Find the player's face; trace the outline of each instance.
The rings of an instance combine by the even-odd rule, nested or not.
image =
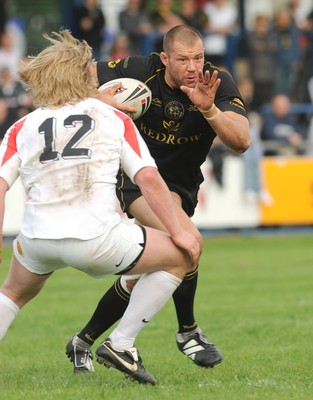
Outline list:
[[[162,52],[161,57],[162,61],[166,67],[166,71],[165,74],[167,82],[173,87],[178,88],[182,85],[192,88],[195,87],[198,77],[198,70],[203,69],[204,63],[204,49],[202,41],[200,39],[194,43],[192,47],[186,45],[178,41],[174,42],[172,51],[169,54]]]

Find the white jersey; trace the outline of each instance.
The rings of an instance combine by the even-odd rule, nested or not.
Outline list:
[[[94,238],[107,232],[121,220],[116,208],[116,197],[115,193],[116,177],[120,164],[132,181],[137,172],[145,166],[157,167],[147,147],[132,120],[123,113],[96,99],[87,99],[75,105],[67,105],[58,109],[37,109],[16,123],[7,131],[0,148],[0,174],[11,186],[19,173],[28,197],[21,229],[22,233],[29,238],[55,239],[74,238],[85,240]]]

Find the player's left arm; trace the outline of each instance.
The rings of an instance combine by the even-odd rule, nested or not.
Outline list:
[[[205,71],[205,73],[199,71],[198,83],[194,89],[189,88],[181,85],[181,89],[199,109],[203,116],[214,130],[217,135],[223,143],[235,152],[242,153],[248,149],[250,144],[249,122],[245,112],[244,106],[239,93],[232,79],[228,73],[223,73],[221,79],[219,76],[219,71],[215,70],[214,72]]]
[[[249,123],[247,118],[241,115],[231,111],[223,111],[225,112],[220,112],[218,118],[212,120],[208,120],[208,122],[212,127],[221,141],[227,146],[234,151],[238,153],[243,153],[249,148],[250,144],[250,138]]]

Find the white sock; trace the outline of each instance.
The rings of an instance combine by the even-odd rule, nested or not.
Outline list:
[[[120,322],[109,337],[110,337],[113,347],[117,350],[121,350],[133,347],[135,339],[141,330],[167,302],[181,282],[182,280],[175,276],[165,271],[159,271],[142,275],[132,291],[129,304]]]
[[[19,308],[11,299],[2,293],[0,291],[0,341],[3,339],[8,329],[18,313],[20,309]]]

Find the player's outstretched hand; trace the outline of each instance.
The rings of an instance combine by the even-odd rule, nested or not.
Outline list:
[[[218,72],[216,69],[211,75],[209,71],[207,71],[203,74],[202,70],[198,70],[198,80],[196,84],[195,88],[190,88],[186,86],[181,86],[180,89],[189,97],[193,104],[201,110],[209,110],[212,106],[214,102],[216,93],[221,81],[218,77]]]
[[[128,105],[122,104],[118,102],[117,101],[114,96],[117,92],[122,86],[121,82],[118,83],[113,85],[100,92],[99,90],[98,99],[105,103],[110,105],[124,112],[129,112],[134,113],[132,112],[137,112],[137,109]]]
[[[186,231],[182,230],[180,232],[174,235],[171,235],[171,238],[176,245],[181,248],[185,250],[189,255],[191,259],[191,264],[192,270],[197,267],[199,259],[201,252],[201,248],[199,242],[194,235],[193,235]]]

